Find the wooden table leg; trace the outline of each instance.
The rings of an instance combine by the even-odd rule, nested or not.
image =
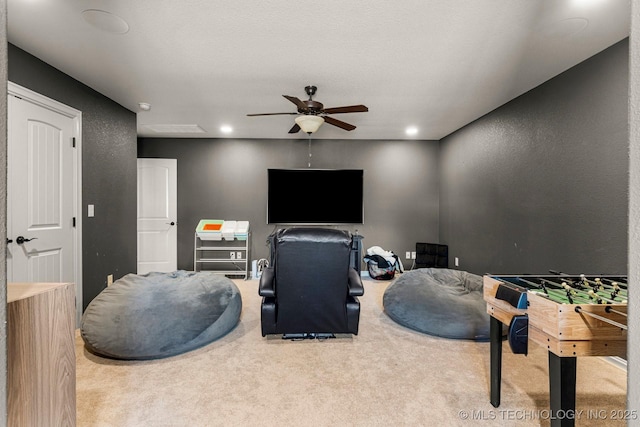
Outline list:
[[[500,405],[501,383],[502,348],[502,322],[492,316],[490,318],[490,402],[494,407],[498,407]]]
[[[560,357],[549,351],[549,377],[550,395],[551,427],[575,427],[576,380],[576,357]]]

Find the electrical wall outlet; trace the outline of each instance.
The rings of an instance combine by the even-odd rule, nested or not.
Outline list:
[[[241,260],[242,258],[242,252],[238,251],[237,253],[236,251],[236,259]]]
[[[410,251],[406,251],[406,253],[405,258],[407,259],[411,259],[411,253]]]
[[[231,251],[233,252],[230,252],[230,259],[233,259],[231,260],[235,259],[235,254],[236,256],[235,252]]]
[[[107,286],[110,286],[113,282],[113,274],[111,274],[107,276]]]
[[[416,251],[412,251],[411,254],[411,259],[416,259]]]

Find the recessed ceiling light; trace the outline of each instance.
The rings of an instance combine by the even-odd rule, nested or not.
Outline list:
[[[228,125],[224,125],[220,127],[220,131],[225,134],[228,134],[232,132],[233,130],[234,129],[230,126]]]
[[[141,102],[138,104],[140,109],[144,111],[149,111],[151,109],[151,105],[149,103],[143,102]]]
[[[412,136],[416,135],[418,132],[418,131],[417,127],[413,127],[407,127],[405,131],[407,135]]]
[[[106,32],[117,34],[126,34],[129,30],[129,25],[124,19],[116,15],[106,11],[94,9],[83,10],[82,15],[86,22],[97,28]]]

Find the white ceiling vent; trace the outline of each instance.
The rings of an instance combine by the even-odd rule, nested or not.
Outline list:
[[[155,133],[172,134],[184,134],[205,133],[205,130],[198,125],[194,124],[148,124],[146,125],[142,125],[143,128],[147,130]]]

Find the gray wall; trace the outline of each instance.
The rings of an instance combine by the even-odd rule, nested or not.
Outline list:
[[[293,140],[185,139],[156,139],[140,138],[138,145],[138,157],[173,158],[178,159],[178,269],[193,269],[193,234],[198,221],[203,218],[249,220],[252,232],[252,259],[268,258],[267,236],[277,227],[266,224],[267,186],[267,168],[306,168],[308,164],[308,139]],[[347,168],[364,169],[365,224],[340,227],[364,235],[363,249],[376,245],[395,252],[403,258],[406,251],[415,250],[416,241],[436,242],[438,238],[438,143],[434,141],[374,141],[352,140],[311,140],[312,168]],[[402,260],[409,269],[411,261]]]
[[[449,245],[451,264],[456,256],[461,260],[459,268],[478,273],[545,273],[550,269],[574,273],[627,273],[628,143],[627,112],[628,70],[628,40],[624,40],[441,140],[440,241]]]
[[[136,271],[137,252],[136,191],[136,114],[123,107],[90,88],[13,45],[8,46],[8,75],[10,81],[82,111],[82,188],[83,207],[82,211],[83,253],[83,304],[84,308],[106,285],[106,276],[113,273],[115,280],[128,273]],[[95,217],[87,218],[87,204],[95,204]]]

